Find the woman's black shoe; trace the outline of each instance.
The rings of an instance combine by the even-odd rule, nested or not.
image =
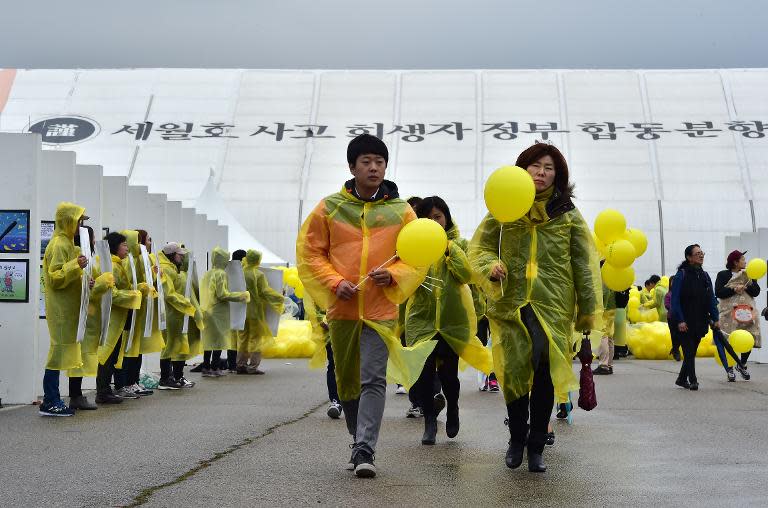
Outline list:
[[[508,468],[515,469],[519,467],[522,463],[523,459],[523,455],[525,446],[525,442],[517,441],[510,439],[508,449],[506,453],[505,460],[506,465]]]
[[[682,387],[686,389],[690,389],[691,385],[687,380],[681,379],[678,378],[675,382],[676,385]]]
[[[541,432],[531,432],[529,436],[527,445],[528,457],[528,466],[529,472],[541,473],[547,471],[543,461],[543,452],[547,438],[547,433]]]
[[[692,391],[697,391],[699,387],[699,386],[698,382],[692,382],[694,383],[690,383],[689,388]]]
[[[558,405],[559,410],[556,415],[556,418],[562,420],[567,419],[568,415],[566,403],[562,403]]]
[[[551,446],[553,446],[555,443],[555,433],[553,432],[548,432],[547,434],[546,445]]]
[[[435,417],[428,419],[425,414],[425,424],[424,433],[421,441],[423,445],[434,445],[436,440],[437,426],[437,421]]]
[[[529,472],[540,473],[546,472],[547,468],[543,461],[543,456],[539,453],[531,453],[529,450],[528,459],[528,466]]]
[[[454,407],[449,407],[447,411],[446,418],[446,433],[449,438],[454,438],[459,432],[460,427],[459,416],[459,410],[458,405]]]

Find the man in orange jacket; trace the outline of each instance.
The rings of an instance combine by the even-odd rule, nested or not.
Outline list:
[[[352,139],[347,150],[347,162],[354,178],[346,182],[340,192],[327,197],[318,204],[306,220],[297,239],[297,262],[299,274],[307,292],[321,309],[326,309],[339,393],[348,430],[355,440],[352,456],[347,467],[359,477],[373,477],[376,473],[373,457],[383,415],[387,375],[409,388],[417,379],[424,361],[434,347],[427,344],[405,349],[395,334],[398,315],[398,304],[406,300],[424,280],[425,271],[411,267],[395,258],[396,241],[401,228],[416,217],[410,206],[399,198],[397,186],[384,178],[388,160],[388,149],[381,139],[365,134]]]

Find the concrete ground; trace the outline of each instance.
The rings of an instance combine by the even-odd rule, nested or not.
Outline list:
[[[41,418],[32,406],[0,410],[0,506],[148,506],[152,507],[310,505],[359,506],[419,505],[424,506],[768,506],[764,488],[768,465],[768,366],[753,365],[751,382],[727,383],[721,369],[710,358],[697,361],[701,390],[695,393],[673,386],[678,365],[671,361],[618,360],[613,376],[597,377],[598,407],[591,413],[576,409],[573,425],[555,421],[556,444],[544,452],[549,472],[534,476],[525,467],[512,471],[503,466],[508,433],[502,423],[505,413],[502,395],[477,392],[474,372],[462,373],[461,432],[455,440],[446,439],[442,422],[436,447],[421,446],[422,421],[403,418],[409,401],[389,387],[386,413],[376,457],[379,474],[374,480],[357,479],[343,468],[350,454],[344,423],[326,417],[325,372],[308,370],[305,360],[266,360],[266,376],[229,376],[215,380],[188,376],[199,384],[191,390],[166,392],[66,418]]]

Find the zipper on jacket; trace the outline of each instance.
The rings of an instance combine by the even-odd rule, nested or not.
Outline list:
[[[538,276],[537,251],[537,236],[536,225],[531,225],[531,243],[528,263],[526,265],[526,276],[527,286],[526,301],[530,301],[533,285],[533,280]]]
[[[359,281],[366,277],[368,271],[367,266],[369,247],[369,230],[367,226],[367,213],[370,207],[370,203],[363,203],[363,211],[361,215],[361,227],[363,236],[362,241]],[[366,286],[367,282],[360,286],[358,294],[358,305],[359,319],[364,319],[364,299]]]

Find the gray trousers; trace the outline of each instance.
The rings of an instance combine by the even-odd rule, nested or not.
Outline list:
[[[364,450],[369,453],[374,454],[380,430],[385,404],[388,351],[386,345],[379,335],[372,329],[364,325],[361,332],[360,343],[360,371],[361,393],[359,399],[341,402],[348,430],[355,439],[355,448]]]

